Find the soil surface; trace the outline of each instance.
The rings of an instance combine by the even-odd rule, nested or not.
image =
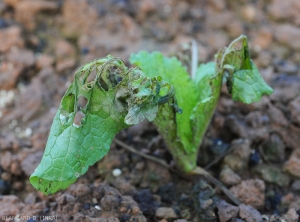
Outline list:
[[[209,1],[143,0],[138,1],[126,0],[4,0],[0,2],[0,215],[0,221],[68,221],[139,222],[150,221],[171,222],[201,221],[242,222],[279,221],[298,222],[300,213],[300,31],[300,0],[236,1],[214,0]],[[111,54],[127,61],[131,53],[141,50],[153,51],[158,50],[167,55],[175,55],[193,39],[197,41],[200,62],[212,61],[215,53],[241,34],[248,35],[251,55],[266,82],[274,88],[274,93],[255,104],[247,105],[232,101],[225,88],[199,153],[198,165],[207,168],[212,175],[224,183],[243,204],[235,206],[216,188],[200,177],[187,177],[169,170],[160,165],[128,151],[114,143],[108,155],[90,168],[88,172],[66,190],[50,196],[45,196],[30,185],[28,179],[41,159],[55,112],[65,91],[72,81],[75,70],[88,61]],[[118,133],[117,138],[140,151],[164,160],[172,165],[172,158],[163,141],[151,123],[145,122]]]

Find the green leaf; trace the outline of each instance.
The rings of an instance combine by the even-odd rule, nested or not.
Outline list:
[[[270,95],[273,91],[273,89],[267,85],[260,74],[258,69],[255,64],[251,62],[252,68],[252,70],[241,70],[234,73],[234,78],[230,80],[233,81],[232,96],[233,100],[241,101],[242,102],[248,104],[259,101],[263,95]]]
[[[214,62],[210,62],[205,64],[201,64],[197,70],[195,81],[196,81],[197,87],[199,94],[199,98],[198,102],[193,110],[191,117],[191,123],[194,134],[193,139],[194,137],[194,143],[198,148],[200,144],[205,133],[216,108],[217,104],[220,94],[222,83],[222,73],[216,74],[215,64]]]
[[[53,122],[42,160],[30,178],[31,184],[46,195],[55,193],[59,190],[67,188],[71,184],[75,182],[77,178],[85,173],[89,167],[106,155],[109,150],[112,141],[116,133],[130,125],[135,124],[145,119],[152,120],[156,117],[159,105],[164,97],[167,96],[172,100],[174,93],[173,87],[163,81],[160,77],[146,78],[140,70],[134,69],[128,70],[121,60],[108,56],[109,57],[95,60],[81,67],[75,74],[75,79],[65,94],[62,100]],[[77,111],[77,104],[79,96],[83,96],[88,100],[86,107],[82,107],[81,110],[85,115],[78,126],[73,122]],[[88,82],[87,79],[94,69],[97,74],[94,80]],[[162,87],[164,90],[164,96],[160,96]]]
[[[181,169],[187,172],[193,170],[196,165],[197,152],[212,115],[218,100],[222,83],[222,75],[216,75],[215,66],[214,62],[203,64],[197,69],[195,80],[190,78],[186,70],[176,58],[168,58],[157,52],[151,53],[142,52],[131,55],[130,62],[138,66],[142,69],[146,76],[151,77],[158,74],[175,87],[176,92],[175,96],[178,106],[183,109],[183,113],[179,114],[171,107],[166,104],[160,107],[157,117],[154,122],[159,132],[164,138],[167,145],[175,160]]]
[[[182,114],[176,114],[174,120],[178,126],[175,130],[177,131],[177,136],[176,140],[180,140],[188,153],[198,149],[193,144],[193,133],[190,121],[190,117],[196,104],[198,101],[198,97],[196,88],[196,84],[191,80],[185,68],[181,64],[175,57],[171,58],[164,57],[161,53],[157,52],[150,53],[143,51],[136,54],[132,54],[130,58],[131,63],[138,66],[144,72],[147,77],[152,77],[157,75],[162,76],[164,80],[170,83],[175,89],[176,93],[175,97],[178,105],[183,111]]]
[[[212,92],[212,90],[210,84],[209,85],[210,80],[216,76],[216,71],[215,66],[216,66],[215,62],[208,62],[210,63],[202,64],[197,69],[195,81],[198,90],[199,96],[198,101],[200,101],[205,100],[211,96]]]
[[[217,72],[223,72],[226,78],[227,82],[226,82],[228,90],[232,95],[232,99],[239,101],[249,104],[250,103],[259,101],[263,95],[268,95],[272,93],[273,89],[267,85],[260,74],[258,69],[255,64],[251,60],[248,45],[247,37],[242,35],[231,43],[228,47],[221,50],[216,56]]]

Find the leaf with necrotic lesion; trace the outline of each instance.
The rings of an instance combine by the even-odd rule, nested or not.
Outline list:
[[[151,121],[155,118],[161,98],[160,89],[167,85],[170,92],[164,92],[164,94],[173,94],[172,87],[158,77],[146,78],[140,70],[136,69],[127,69],[122,60],[108,56],[108,57],[95,60],[81,67],[75,74],[74,82],[72,83],[63,97],[59,108],[55,116],[42,160],[30,178],[31,184],[46,195],[55,193],[59,190],[67,188],[71,184],[75,182],[77,178],[85,173],[89,167],[106,155],[109,150],[112,141],[115,135],[121,130],[146,118]],[[73,122],[78,108],[79,98],[84,97],[87,101],[85,106],[80,108],[84,116],[79,123]],[[94,71],[96,71],[96,78],[88,82],[88,77]]]

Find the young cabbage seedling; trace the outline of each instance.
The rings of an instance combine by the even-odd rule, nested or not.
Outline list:
[[[182,108],[183,113],[179,115],[173,108],[165,104],[159,107],[159,111],[154,124],[164,139],[179,169],[189,174],[195,174],[202,175],[219,187],[236,205],[241,203],[230,193],[228,189],[206,171],[197,165],[197,159],[199,150],[202,140],[216,108],[221,91],[222,84],[226,83],[228,91],[232,96],[233,100],[240,101],[248,104],[259,101],[263,95],[270,95],[274,90],[266,84],[260,74],[257,67],[251,60],[248,45],[247,37],[242,35],[231,43],[229,46],[222,49],[215,55],[215,61],[200,65],[195,72],[195,62],[192,63],[192,74],[188,75],[186,68],[175,58],[168,58],[157,52],[152,53],[142,52],[131,55],[130,62],[140,67],[147,77],[151,77],[159,75],[165,80],[174,86],[176,93],[175,98],[177,102],[178,106]]]
[[[95,60],[81,67],[75,74],[75,79],[65,94],[53,122],[43,157],[40,164],[30,178],[31,184],[37,189],[48,195],[66,188],[87,171],[89,167],[106,155],[116,133],[132,124],[136,124],[146,119],[153,121],[159,132],[163,137],[179,168],[187,173],[203,174],[210,180],[222,188],[220,183],[201,168],[196,166],[198,151],[201,142],[216,107],[221,90],[222,82],[226,81],[226,85],[234,100],[250,103],[260,100],[262,95],[272,93],[272,89],[266,84],[260,75],[258,70],[250,58],[246,36],[241,36],[230,44],[227,48],[220,50],[215,57],[215,62],[200,65],[191,79],[186,70],[176,58],[166,58],[161,53],[155,52],[151,54],[144,52],[132,55],[129,61],[143,69],[127,69],[122,60],[109,56],[105,58]],[[85,115],[79,125],[74,124],[74,118],[77,111],[78,100],[82,95],[88,102],[81,110]],[[88,78],[95,69],[96,75],[94,80],[88,82]],[[229,196],[228,190],[224,188],[223,191]],[[235,203],[239,202],[232,198]]]

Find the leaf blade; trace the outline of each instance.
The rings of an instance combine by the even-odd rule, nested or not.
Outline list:
[[[183,110],[184,110],[182,114],[176,114],[174,121],[180,126],[175,129],[177,132],[177,139],[182,141],[187,152],[194,152],[197,148],[193,146],[191,137],[193,136],[192,128],[190,124],[190,116],[197,101],[197,94],[196,87],[195,83],[191,80],[186,70],[176,58],[168,58],[157,52],[148,53],[148,52],[143,51],[136,54],[132,54],[129,60],[133,64],[138,66],[144,72],[147,77],[152,77],[158,75],[163,77],[163,79],[172,85],[177,93],[175,95],[178,106]]]
[[[73,125],[72,121],[65,127],[61,127],[59,115],[60,115],[60,110],[58,110],[53,122],[45,152],[40,164],[30,178],[30,181],[35,188],[46,194],[52,194],[59,190],[64,189],[76,181],[78,177],[86,173],[89,167],[105,156],[109,150],[112,139],[119,130],[126,127],[125,125],[120,122],[116,122],[110,118],[106,118],[106,113],[96,112],[87,113],[85,117],[85,123],[79,128]],[[95,102],[92,97],[90,103],[93,104]],[[57,130],[63,128],[58,135]],[[62,158],[61,162],[55,161]],[[113,98],[109,99],[113,102]],[[98,138],[100,134],[102,138]]]
[[[128,69],[121,60],[108,56],[109,57],[94,60],[80,68],[75,74],[75,79],[63,97],[59,108],[56,114],[52,125],[44,154],[40,163],[30,178],[30,183],[37,189],[48,195],[66,188],[87,171],[89,167],[106,155],[109,150],[112,141],[116,133],[125,128],[146,118],[150,120],[154,119],[158,110],[158,105],[167,102],[174,97],[173,88],[159,77],[147,78],[137,69]],[[77,111],[77,104],[79,96],[84,96],[88,101],[85,107],[79,108],[85,115],[78,126],[73,122]],[[94,80],[87,82],[87,78],[96,68],[97,74]],[[126,118],[129,115],[133,121],[127,121]],[[162,95],[160,89],[167,88]],[[121,74],[123,80],[117,81]],[[166,95],[169,99],[164,99]]]
[[[213,115],[220,95],[222,84],[222,77],[223,77],[221,73],[216,73],[215,62],[210,62],[205,64],[201,64],[197,70],[197,74],[195,80],[198,87],[199,95],[199,101],[194,108],[192,114],[190,118],[191,120],[191,124],[193,128],[194,135],[193,137],[195,146],[199,147],[202,141],[202,139],[206,131],[211,119]]]
[[[225,74],[226,80],[227,89],[232,95],[233,100],[240,101],[248,104],[250,103],[259,101],[263,95],[270,95],[274,90],[269,86],[266,83],[260,74],[258,69],[251,59],[249,50],[247,36],[242,35],[235,40],[227,47],[219,51],[216,57],[217,71]]]
[[[258,69],[255,64],[251,62],[252,66],[252,70],[242,70],[235,72],[234,76],[232,92],[232,96],[233,100],[240,101],[244,103],[249,104],[253,102],[258,102],[264,94],[265,95],[270,95],[273,91],[273,89],[269,86],[265,82],[260,74]]]

